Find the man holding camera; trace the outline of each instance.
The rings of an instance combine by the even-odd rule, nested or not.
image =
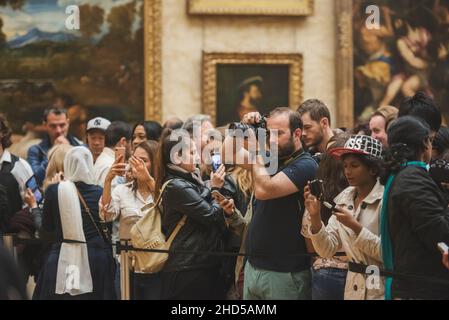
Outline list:
[[[262,156],[258,155],[251,165],[244,167],[252,171],[256,202],[254,208],[253,217],[249,227],[246,245],[246,251],[250,256],[245,268],[244,295],[244,300],[287,300],[310,299],[311,295],[310,286],[310,259],[302,254],[307,254],[305,239],[300,235],[302,216],[304,211],[303,190],[307,183],[315,178],[317,168],[317,164],[310,154],[304,152],[301,140],[303,125],[299,114],[288,108],[276,108],[266,120],[266,126],[269,133],[271,145],[277,145],[278,153],[278,159],[270,159],[278,162],[278,168],[275,174],[269,173],[266,167]],[[259,122],[264,121],[259,113],[251,113],[244,116],[243,123],[257,127]],[[242,149],[238,152],[246,152]]]

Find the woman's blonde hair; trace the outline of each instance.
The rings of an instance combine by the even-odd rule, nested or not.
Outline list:
[[[73,148],[71,145],[65,144],[61,144],[53,147],[49,150],[48,155],[48,166],[47,166],[45,179],[43,185],[44,191],[51,183],[51,181],[56,174],[60,172],[64,172],[64,162],[65,156],[70,149]]]
[[[239,167],[234,167],[231,172],[231,175],[238,187],[242,192],[247,200],[250,198],[253,191],[252,178],[251,172]]]

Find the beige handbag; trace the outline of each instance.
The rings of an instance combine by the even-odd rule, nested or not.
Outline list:
[[[149,206],[145,206],[140,210],[147,211],[144,215],[130,230],[130,237],[133,248],[146,249],[169,250],[174,239],[186,221],[187,216],[183,216],[170,236],[167,240],[162,231],[161,214],[159,206],[163,193],[166,187],[172,180],[168,180],[162,187],[159,197],[155,203]],[[132,260],[132,266],[135,273],[156,273],[161,271],[169,257],[168,253],[132,251],[130,255]]]

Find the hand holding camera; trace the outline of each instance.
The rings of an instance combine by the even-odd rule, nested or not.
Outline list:
[[[307,210],[312,217],[320,217],[321,209],[321,203],[319,200],[320,195],[314,192],[317,191],[311,186],[311,182],[305,187],[304,194],[305,202],[305,206]]]
[[[244,116],[241,122],[232,123],[229,127],[229,130],[240,130],[244,133],[248,131],[249,134],[255,134],[258,141],[259,135],[259,129],[267,130],[267,117],[263,116],[257,112],[252,112],[254,113],[249,113]]]
[[[307,209],[311,215],[319,215],[321,208],[321,204],[331,210],[335,210],[335,206],[325,201],[324,200],[324,186],[322,180],[315,180],[308,183],[305,189],[304,195],[305,199],[305,205]]]

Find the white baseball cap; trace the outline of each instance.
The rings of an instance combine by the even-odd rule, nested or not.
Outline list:
[[[94,129],[98,130],[105,131],[107,130],[111,123],[110,121],[106,119],[101,117],[97,117],[97,118],[92,119],[88,122],[87,127],[87,131],[94,130]]]

